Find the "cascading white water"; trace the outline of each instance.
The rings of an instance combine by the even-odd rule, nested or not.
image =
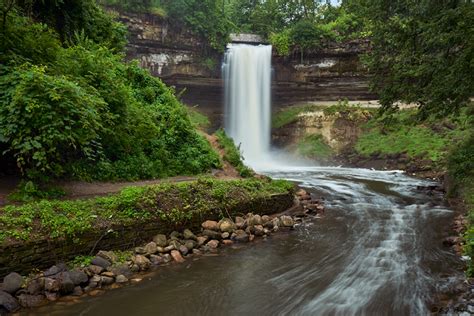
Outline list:
[[[227,133],[241,149],[247,163],[251,165],[261,161],[270,149],[270,122],[271,108],[270,104],[271,74],[271,64],[272,46],[266,45],[228,44],[223,67],[223,72],[225,83],[225,116],[225,128]]]

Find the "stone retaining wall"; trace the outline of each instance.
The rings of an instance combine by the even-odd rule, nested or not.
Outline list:
[[[151,240],[153,236],[159,233],[167,234],[174,230],[186,228],[198,230],[205,219],[218,220],[223,214],[219,209],[214,211],[196,215],[192,220],[181,227],[168,224],[159,219],[135,222],[132,225],[100,229],[94,228],[75,240],[56,240],[42,239],[0,246],[0,278],[13,271],[23,274],[27,274],[33,269],[41,269],[46,268],[56,263],[70,260],[79,255],[89,255],[94,254],[99,250],[122,250],[129,249],[146,241]],[[250,212],[262,215],[282,212],[291,207],[295,201],[292,193],[272,195],[267,198],[251,200],[247,202],[241,203],[230,209],[224,215],[233,217]]]

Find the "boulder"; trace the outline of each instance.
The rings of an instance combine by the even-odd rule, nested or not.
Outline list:
[[[181,243],[177,240],[170,240],[169,245],[169,246],[173,246],[173,249],[178,250],[179,250],[179,249],[181,245]]]
[[[94,265],[99,266],[105,269],[111,266],[111,262],[99,256],[95,256],[91,261],[91,264]]]
[[[33,279],[29,282],[28,283],[26,289],[27,294],[34,295],[40,294],[43,291],[44,287],[44,278],[35,278],[37,279]]]
[[[88,279],[88,276],[82,271],[76,270],[74,270],[69,272],[69,275],[75,286],[87,283]]]
[[[74,289],[75,285],[70,276],[69,272],[61,272],[55,277],[59,284],[59,291],[64,294],[68,294],[72,292]]]
[[[128,278],[123,275],[119,275],[116,277],[116,281],[115,279],[116,283],[117,283],[121,284],[126,283],[128,282]]]
[[[138,266],[140,270],[144,271],[149,269],[151,265],[151,261],[146,257],[142,255],[135,255],[132,259],[133,263],[137,265]]]
[[[45,291],[52,292],[58,292],[59,290],[59,282],[55,279],[49,277],[45,277],[47,278],[44,278],[44,287]]]
[[[249,240],[249,235],[243,230],[236,230],[235,233],[234,240],[238,242],[248,242]]]
[[[209,237],[209,239],[218,239],[220,240],[222,238],[220,233],[216,231],[210,230],[205,230],[201,233],[205,236]]]
[[[160,247],[165,247],[169,244],[168,243],[166,235],[162,234],[158,234],[153,238],[153,242],[154,242]]]
[[[262,223],[262,225],[264,225],[272,220],[271,219],[268,215],[264,215],[261,217]]]
[[[185,229],[183,232],[184,239],[192,240],[196,240],[197,238],[195,234],[190,230],[189,229]]]
[[[21,306],[27,308],[31,308],[40,306],[46,304],[46,299],[44,295],[36,295],[22,294],[18,296],[18,301]]]
[[[154,265],[159,265],[163,263],[164,263],[164,261],[162,257],[157,255],[151,255],[150,258],[151,263]]]
[[[146,253],[145,247],[135,247],[134,249],[134,253],[136,254],[145,255]]]
[[[3,307],[7,312],[13,312],[17,310],[20,306],[19,304],[13,296],[8,293],[4,291],[0,291],[0,312],[1,312]]]
[[[103,276],[101,276],[101,284],[107,286],[113,284],[115,280],[113,277]]]
[[[170,254],[163,254],[162,257],[165,263],[167,263],[171,261],[172,259],[172,258]]]
[[[190,251],[197,246],[197,242],[193,240],[186,240],[184,244],[184,245],[188,250],[189,251]]]
[[[208,239],[208,237],[206,236],[201,236],[197,237],[197,244],[198,246],[202,246]]]
[[[219,230],[219,227],[217,222],[215,221],[208,220],[204,222],[201,225],[204,230],[208,230],[215,231]]]
[[[58,300],[60,296],[59,297],[59,293],[55,292],[45,292],[46,299],[50,301],[54,301]]]
[[[255,225],[254,227],[254,231],[253,233],[257,236],[263,236],[265,234],[264,229],[265,228],[261,225]]]
[[[114,263],[118,261],[118,258],[116,254],[112,251],[104,251],[102,250],[97,253],[97,256],[102,258],[112,263]]]
[[[245,219],[242,217],[237,216],[235,219],[236,228],[239,229],[245,229]]]
[[[98,274],[102,273],[105,269],[103,267],[96,265],[91,265],[86,269],[88,270],[90,275]]]
[[[157,245],[155,242],[151,242],[147,244],[146,244],[144,248],[145,252],[147,255],[151,255],[156,253],[158,252]]]
[[[45,271],[44,271],[43,275],[46,277],[55,275],[61,272],[67,271],[67,267],[64,263],[60,263],[56,265],[54,265]]]
[[[225,232],[232,233],[236,228],[236,226],[231,219],[225,218],[219,222],[219,228],[221,232]]]
[[[179,232],[175,231],[173,231],[170,235],[170,239],[174,239],[179,240],[182,236]]]
[[[252,215],[252,214],[248,217],[247,221],[249,226],[260,225],[262,225],[262,220],[260,215]]]
[[[180,253],[184,256],[188,254],[189,251],[187,247],[183,245],[180,245],[178,249]]]
[[[23,282],[23,279],[21,275],[15,272],[13,272],[4,277],[3,283],[0,289],[8,293],[13,294],[18,291],[21,287]]]
[[[179,263],[183,263],[185,261],[181,254],[178,250],[172,250],[171,252],[171,256],[173,259],[175,261]]]
[[[207,246],[211,249],[217,249],[219,245],[219,241],[215,240],[210,240],[207,244]]]
[[[81,286],[76,286],[74,289],[72,294],[70,295],[77,296],[82,296],[84,293],[83,288],[82,290]]]
[[[131,277],[132,276],[132,272],[128,264],[124,263],[113,267],[111,270],[115,275],[123,275],[127,277]]]

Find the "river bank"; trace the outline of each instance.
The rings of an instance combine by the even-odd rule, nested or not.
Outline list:
[[[162,213],[158,217],[135,218],[127,223],[134,233],[129,236],[122,230],[108,228],[105,235],[95,234],[99,237],[93,244],[85,242],[83,238],[87,233],[77,235],[75,240],[69,236],[48,236],[48,255],[40,252],[30,238],[29,242],[14,241],[13,233],[2,242],[2,272],[24,271],[28,268],[40,268],[45,266],[46,260],[38,260],[38,255],[42,255],[55,262],[67,262],[69,258],[74,257],[72,264],[84,266],[70,270],[72,265],[56,264],[41,273],[33,273],[24,278],[16,273],[9,273],[4,279],[0,293],[0,304],[4,310],[13,311],[20,306],[31,307],[42,305],[48,301],[55,301],[63,295],[72,295],[76,297],[86,293],[93,295],[102,287],[115,287],[133,280],[132,274],[145,271],[171,261],[181,263],[189,256],[197,256],[207,252],[213,252],[221,245],[229,245],[235,242],[248,242],[257,237],[265,237],[276,231],[291,228],[307,213],[320,213],[325,209],[317,200],[312,203],[309,195],[299,193],[298,206],[292,207],[294,200],[292,192],[293,185],[282,181],[260,180],[255,179],[222,181],[207,179],[201,179],[196,182],[168,184],[166,189],[159,187],[132,188],[141,192],[133,198],[130,194],[134,191],[124,189],[116,199],[118,204],[123,204],[125,196],[129,207],[141,207],[143,212],[146,208],[143,203],[149,203],[150,191],[154,193]],[[56,209],[69,205],[80,202],[57,202]],[[135,248],[125,248],[146,240],[146,235],[149,239],[147,243]],[[61,239],[62,250],[55,248],[55,238]],[[34,207],[31,205],[23,206],[10,206],[17,209]],[[37,233],[46,231],[30,229],[39,240]],[[103,249],[94,257],[89,256],[97,249]],[[277,214],[289,209],[292,215]],[[195,199],[190,204],[189,195],[192,191]],[[110,253],[109,249],[129,249]],[[194,235],[191,230],[198,231],[197,227],[201,227],[201,232]],[[237,215],[235,221],[225,217]],[[24,248],[30,255],[18,251]],[[256,213],[244,215],[249,210]],[[33,256],[33,261],[23,259]],[[173,197],[165,196],[173,192]],[[219,222],[212,220],[222,218]],[[173,205],[166,204],[175,201]],[[195,213],[197,207],[199,216]],[[149,224],[156,227],[151,229]],[[93,225],[96,231],[98,227]]]

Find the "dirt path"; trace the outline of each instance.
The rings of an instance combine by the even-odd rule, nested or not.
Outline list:
[[[66,193],[63,199],[75,199],[86,198],[96,196],[101,196],[116,193],[126,187],[135,186],[144,186],[169,182],[180,182],[196,180],[198,176],[177,176],[168,178],[160,179],[125,182],[95,182],[73,181],[60,181],[52,184],[53,186],[63,189]],[[0,206],[8,204],[8,195],[12,193],[17,187],[21,179],[14,177],[4,177],[0,179]],[[223,166],[222,170],[214,170],[208,175],[221,179],[231,179],[240,178],[238,172],[228,162],[223,160]],[[222,158],[224,154],[217,141],[216,136],[203,134]]]

